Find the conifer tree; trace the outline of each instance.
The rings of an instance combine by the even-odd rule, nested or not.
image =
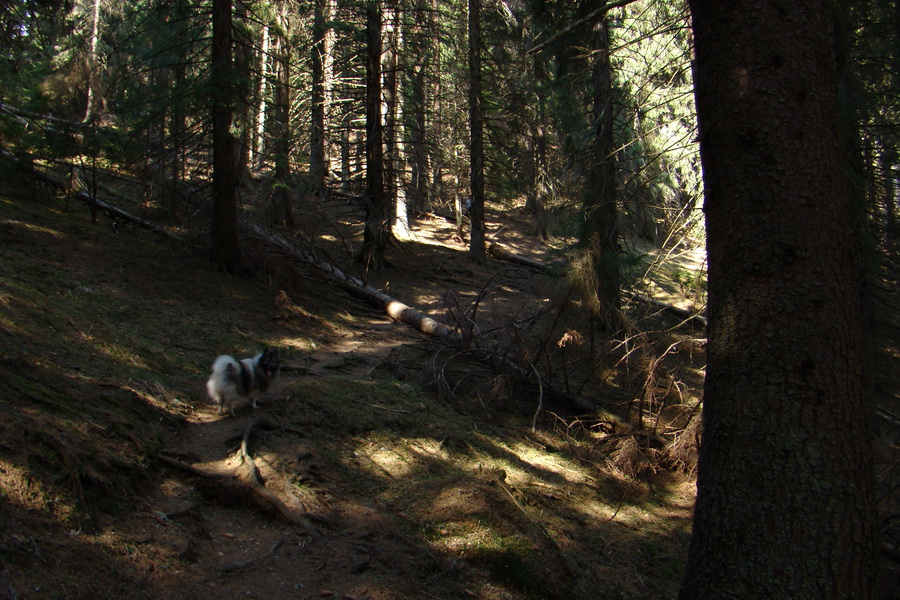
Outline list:
[[[685,600],[728,597],[814,599],[874,597],[876,560],[870,413],[864,385],[856,254],[850,204],[839,133],[831,16],[817,0],[803,0],[784,5],[691,0],[696,48],[695,81],[705,185],[709,267],[708,360],[703,409],[703,432],[693,533],[681,598]]]

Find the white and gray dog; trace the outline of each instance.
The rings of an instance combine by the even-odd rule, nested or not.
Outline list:
[[[252,399],[252,406],[256,409],[259,395],[267,391],[279,374],[280,366],[277,349],[265,348],[261,353],[252,358],[239,360],[227,355],[218,356],[213,363],[211,374],[207,382],[207,390],[211,399],[217,404],[219,415],[227,408],[233,416],[234,403],[240,398]]]

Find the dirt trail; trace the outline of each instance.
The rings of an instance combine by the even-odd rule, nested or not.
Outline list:
[[[536,432],[528,427],[538,402],[531,392],[500,387],[488,394],[462,392],[472,381],[487,389],[484,369],[460,354],[455,364],[460,385],[439,396],[429,380],[432,358],[451,359],[454,353],[323,283],[307,278],[283,300],[278,289],[212,272],[207,263],[138,232],[119,233],[28,189],[0,197],[0,442],[0,590],[20,598],[212,599],[233,598],[480,599],[674,597],[687,540],[693,489],[690,478],[668,472],[643,481],[609,471],[603,431],[580,423],[565,424],[546,413]],[[369,283],[440,318],[447,308],[479,298],[479,325],[513,323],[547,305],[560,280],[532,270],[498,263],[472,264],[447,221],[420,221],[420,240],[392,250],[393,270],[368,275]],[[278,347],[286,368],[280,384],[262,400],[261,409],[220,418],[203,388],[215,354],[251,355],[265,345]],[[256,430],[248,445],[265,487],[298,511],[309,513],[318,535],[289,522],[267,502],[228,477],[200,477],[156,458],[161,454],[209,471],[237,470],[241,434],[257,415],[274,425]],[[533,241],[524,220],[509,219],[501,237],[511,250],[550,260],[549,249]]]

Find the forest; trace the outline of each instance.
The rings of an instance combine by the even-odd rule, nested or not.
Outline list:
[[[900,157],[900,1],[535,0],[0,0],[0,598],[336,598],[340,599],[895,598],[900,594]],[[279,375],[255,402],[246,392],[229,411],[217,410],[206,383],[217,355],[260,361],[277,349]],[[256,380],[241,370],[240,386],[252,393]]]

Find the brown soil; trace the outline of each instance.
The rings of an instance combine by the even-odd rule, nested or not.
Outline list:
[[[691,478],[673,470],[654,471],[646,449],[632,448],[635,464],[646,459],[651,468],[626,470],[612,460],[609,430],[548,403],[533,431],[529,425],[538,405],[538,394],[493,377],[477,361],[443,345],[392,321],[304,269],[288,284],[289,261],[255,249],[255,260],[269,263],[266,276],[233,278],[212,272],[207,262],[133,229],[118,233],[103,218],[94,226],[85,211],[22,185],[0,195],[0,597],[20,598],[267,598],[447,599],[594,598],[674,598],[686,550],[694,491]],[[559,298],[560,278],[494,261],[471,263],[451,224],[436,216],[417,221],[417,238],[389,251],[393,269],[367,275],[368,282],[406,303],[442,318],[456,302],[470,310],[478,298],[480,331],[519,323]],[[286,370],[256,412],[243,407],[235,417],[217,415],[203,390],[210,362],[219,352],[248,357],[265,345],[278,347]],[[498,239],[511,251],[553,262],[552,250],[528,236],[528,220],[511,212]],[[257,416],[265,420],[249,439],[248,450],[264,484],[298,520],[294,523],[244,483],[247,464],[240,459],[241,436]],[[702,359],[695,345],[677,353],[686,386],[674,386],[684,413],[696,404]],[[633,398],[641,384],[636,363],[620,362],[616,376],[603,375],[606,405]]]

